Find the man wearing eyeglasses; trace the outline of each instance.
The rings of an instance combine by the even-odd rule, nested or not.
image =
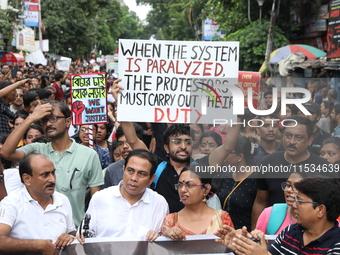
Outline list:
[[[23,97],[23,108],[16,113],[18,115],[23,115],[27,116],[30,114],[31,110],[31,105],[35,105],[38,103],[39,99],[39,98],[38,94],[34,91],[29,91],[25,93]]]
[[[102,171],[97,153],[93,150],[77,143],[69,137],[68,130],[71,124],[71,112],[67,105],[61,102],[51,101],[49,103],[43,104],[39,104],[20,126],[11,133],[2,147],[0,153],[1,156],[9,160],[16,161],[20,161],[24,156],[34,152],[42,154],[48,157],[55,165],[57,178],[56,187],[57,191],[67,196],[72,206],[73,214],[73,218],[76,226],[78,227],[85,211],[85,205],[84,205],[86,189],[89,185],[91,195],[98,191],[103,183]],[[16,149],[16,146],[30,125],[36,121],[40,121],[45,133],[52,141],[46,144],[40,143],[33,143]]]
[[[169,205],[170,213],[179,211],[185,206],[180,201],[178,193],[174,188],[174,184],[178,183],[179,176],[184,168],[185,167],[190,164],[192,146],[193,144],[193,138],[190,134],[190,129],[189,125],[183,124],[173,124],[167,128],[163,136],[163,140],[164,148],[168,156],[165,160],[166,164],[165,168],[161,174],[157,177],[159,178],[157,184],[153,186],[153,189],[165,197]]]
[[[309,119],[299,116],[294,116],[286,120],[283,132],[282,144],[285,150],[276,152],[266,157],[261,161],[260,166],[261,174],[263,174],[263,178],[260,177],[257,181],[257,195],[253,206],[252,219],[252,229],[254,229],[258,218],[261,213],[266,207],[271,206],[275,203],[285,203],[284,196],[280,186],[281,182],[285,181],[292,172],[300,172],[309,174],[313,174],[317,173],[326,175],[329,167],[331,167],[328,161],[312,153],[308,149],[313,140],[313,124]],[[276,168],[276,172],[269,172],[269,169],[273,169]],[[319,172],[320,169],[326,169],[326,171]]]
[[[274,243],[267,249],[266,241],[263,233],[257,229],[246,236],[240,236],[241,230],[236,231],[227,226],[217,231],[216,235],[222,238],[215,240],[228,247],[237,254],[248,255],[275,254],[339,254],[340,248],[340,229],[336,220],[340,213],[340,197],[338,194],[340,187],[339,181],[329,178],[307,178],[295,184],[295,188],[297,191],[295,198],[295,203],[293,203],[294,213],[297,219],[297,223],[290,225],[281,232],[277,237]],[[247,238],[259,238],[260,244],[253,242]]]
[[[10,106],[10,110],[14,113],[15,113],[23,108],[23,97],[25,93],[25,91],[23,87],[18,87],[15,91],[15,99]]]

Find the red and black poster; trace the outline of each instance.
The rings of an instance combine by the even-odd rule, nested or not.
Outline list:
[[[238,74],[238,84],[242,86],[243,91],[245,92],[247,96],[247,100],[245,102],[245,107],[248,107],[248,88],[251,87],[252,89],[253,106],[256,110],[257,109],[258,103],[258,96],[260,84],[261,73],[259,72],[239,71]]]
[[[327,51],[327,60],[333,61],[336,60],[340,60],[340,0],[332,0],[330,3],[329,21],[327,35],[328,48]]]

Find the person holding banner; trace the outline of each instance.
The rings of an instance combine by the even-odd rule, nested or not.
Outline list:
[[[184,204],[184,208],[178,212],[169,214],[164,219],[161,232],[166,236],[174,240],[185,240],[187,235],[192,235],[213,234],[216,230],[224,225],[227,225],[233,228],[234,226],[229,214],[225,211],[212,209],[205,203],[209,198],[213,196],[216,191],[211,178],[207,178],[201,173],[197,171],[197,165],[183,168],[179,180],[175,187],[178,190],[180,201]]]
[[[163,146],[168,155],[164,160],[158,156],[158,170],[156,174],[157,177],[152,185],[152,189],[162,195],[166,200],[168,202],[171,213],[180,211],[183,207],[183,205],[180,201],[179,195],[174,185],[178,183],[179,176],[184,168],[190,164],[191,156],[191,152],[193,141],[190,131],[189,125],[185,124],[173,124],[167,128],[163,136]],[[139,139],[133,127],[133,122],[122,122],[121,126],[124,132],[127,142],[131,145],[132,149],[141,149],[139,148],[147,149],[147,148],[143,141]]]
[[[56,179],[54,166],[50,159],[43,155],[34,153],[25,157],[20,163],[19,168],[21,181],[24,186],[13,191],[0,202],[0,216],[0,254],[18,254],[36,252],[40,252],[43,254],[58,254],[57,249],[62,249],[73,242],[76,231],[72,218],[72,211],[70,203],[66,196],[54,191]]]
[[[71,112],[67,105],[61,102],[53,101],[49,101],[48,103],[40,104],[34,109],[33,113],[28,116],[23,123],[10,134],[0,151],[0,156],[6,159],[19,162],[24,156],[33,153],[40,153],[48,157],[55,164],[57,180],[56,185],[56,190],[67,196],[72,206],[73,218],[76,226],[78,227],[85,211],[85,201],[86,187],[90,187],[91,196],[97,191],[101,189],[101,185],[104,185],[102,170],[97,153],[93,150],[77,143],[69,137],[68,130],[71,124]],[[40,143],[33,143],[22,147],[16,150],[16,147],[22,137],[31,124],[38,120],[46,134],[52,141],[46,144]]]
[[[149,151],[142,149],[138,149],[131,152],[125,159],[123,180],[116,186],[109,187],[98,192],[92,197],[86,214],[90,215],[89,230],[96,237],[120,237],[135,238],[152,242],[159,236],[159,232],[164,218],[169,212],[167,201],[162,196],[147,187],[154,181],[157,164],[157,156]],[[85,241],[83,234],[78,234],[77,238],[82,245]]]
[[[178,182],[179,176],[184,167],[188,166],[190,163],[193,141],[193,134],[190,133],[190,126],[187,124],[173,124],[167,128],[163,135],[163,145],[166,152],[167,156],[164,160],[158,156],[159,169],[156,174],[156,178],[152,185],[152,189],[159,193],[165,198],[169,205],[170,213],[177,212],[183,209],[183,205],[180,201],[178,193],[174,186]],[[121,126],[123,130],[127,143],[134,149],[148,149],[144,143],[137,135],[132,122],[121,122]],[[118,95],[124,88],[119,85],[121,79],[115,80],[111,88],[111,92],[116,101],[118,100]]]

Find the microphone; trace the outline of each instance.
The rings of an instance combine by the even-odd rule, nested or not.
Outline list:
[[[85,238],[89,238],[93,237],[93,233],[90,231],[89,230],[89,224],[91,219],[91,215],[89,214],[85,214],[83,221],[84,220],[83,230],[84,230],[83,234]]]

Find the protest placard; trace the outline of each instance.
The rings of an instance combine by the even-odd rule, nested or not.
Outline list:
[[[107,96],[105,73],[94,73],[90,74],[75,74],[71,75],[71,93],[72,115],[73,116],[72,121],[73,125],[92,124],[100,124],[108,122],[107,115],[107,105],[106,94]]]
[[[241,85],[245,93],[247,94],[248,88],[252,87],[253,96],[252,94],[253,101],[253,105],[256,109],[258,105],[258,99],[260,83],[261,73],[259,72],[239,71],[238,84]],[[245,100],[245,107],[248,107],[248,100]]]
[[[57,60],[56,63],[57,69],[62,71],[66,71],[65,72],[69,70],[70,63],[66,60]]]
[[[118,98],[118,121],[193,123],[213,123],[213,119],[223,116],[223,118],[229,117],[235,120],[233,113],[233,107],[243,107],[243,102],[237,102],[232,98],[236,96],[243,98],[242,91],[236,87],[238,76],[239,42],[228,42],[222,41],[216,42],[160,41],[130,40],[119,40],[119,68],[122,81],[120,85],[125,88]]]

